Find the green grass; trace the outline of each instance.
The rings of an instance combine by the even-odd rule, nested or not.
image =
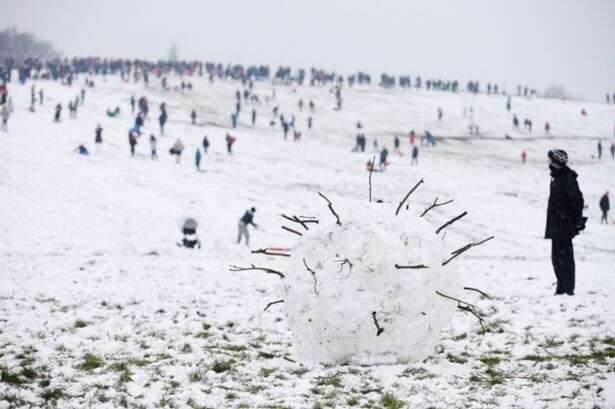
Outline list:
[[[86,326],[90,324],[86,321],[79,319],[77,319],[74,324],[74,328],[78,328],[77,329],[86,327]]]
[[[465,358],[458,356],[456,356],[450,353],[447,353],[446,358],[449,362],[461,364],[464,364],[468,362],[469,361]]]
[[[402,401],[397,399],[393,394],[389,393],[386,393],[381,396],[380,403],[382,408],[385,409],[399,409],[404,408],[406,404]]]
[[[503,359],[497,356],[488,356],[479,359],[482,363],[490,367],[492,367],[498,365],[502,360]]]
[[[264,368],[264,367],[260,369],[259,374],[261,376],[267,378],[271,374],[277,370],[277,368]]]
[[[338,372],[336,374],[328,376],[317,377],[316,380],[316,385],[319,386],[325,386],[342,387],[343,385],[342,381],[341,376]]]
[[[45,389],[40,395],[40,397],[47,403],[52,402],[54,403],[58,401],[56,400],[64,399],[66,396],[64,392],[61,388],[48,388],[50,389]]]
[[[103,365],[103,359],[97,356],[90,353],[86,353],[83,358],[83,360],[81,364],[79,364],[78,368],[85,371],[91,371],[100,367]]]
[[[0,370],[0,382],[1,382],[16,386],[25,383],[25,380],[22,379],[19,375],[19,374],[11,372],[8,369],[4,368]]]
[[[211,367],[211,370],[217,373],[222,373],[231,370],[233,361],[229,360],[228,361],[222,360],[215,360]]]

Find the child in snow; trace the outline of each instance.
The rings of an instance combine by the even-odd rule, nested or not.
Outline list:
[[[199,149],[197,149],[195,155],[195,162],[197,170],[197,171],[201,171],[200,167],[201,159],[202,158],[201,153]]]
[[[156,137],[152,134],[151,134],[149,139],[151,150],[151,159],[153,160],[158,158],[157,155],[157,142]]]
[[[414,165],[418,166],[418,159],[419,149],[417,145],[414,145],[412,150],[411,165],[411,166]]]
[[[97,124],[97,126],[95,130],[95,143],[97,144],[101,144],[102,142],[102,133],[103,129],[100,124]]]
[[[210,143],[209,143],[207,135],[205,135],[202,142],[203,149],[205,154],[207,153]]]
[[[198,225],[197,221],[193,218],[189,218],[184,221],[182,228],[182,233],[184,236],[180,245],[178,242],[178,245],[188,248],[194,248],[196,247],[201,248],[201,243],[197,236],[196,232]]]
[[[80,145],[73,151],[78,153],[81,155],[89,155],[89,153],[87,149],[84,145]]]
[[[179,163],[181,159],[181,155],[184,148],[184,145],[179,138],[178,138],[174,144],[169,151],[171,155],[175,155],[176,157],[176,163]]]
[[[135,149],[137,142],[138,133],[132,129],[129,132],[128,136],[130,148],[131,156],[134,156],[135,152]]]
[[[228,154],[232,154],[232,147],[236,140],[236,138],[227,133],[225,138],[227,147]]]

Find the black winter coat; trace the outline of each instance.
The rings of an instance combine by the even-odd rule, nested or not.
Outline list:
[[[599,204],[602,211],[606,211],[610,210],[610,206],[608,194],[607,196],[606,194],[601,197]]]
[[[570,238],[578,234],[578,227],[582,222],[582,215],[584,199],[577,182],[577,173],[567,167],[552,171],[552,178],[550,186],[550,194],[548,203],[545,238],[549,239]]]

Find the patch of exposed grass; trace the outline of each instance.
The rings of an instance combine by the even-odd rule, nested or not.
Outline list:
[[[264,368],[264,367],[260,369],[259,374],[261,376],[267,378],[271,374],[277,370],[277,368]]]
[[[85,321],[86,320],[77,319],[74,323],[74,328],[80,329],[78,328],[83,328],[89,325],[89,322]]]
[[[66,396],[62,388],[48,388],[50,389],[46,389],[39,395],[41,399],[42,399],[47,403],[52,403],[55,405],[56,402],[61,399],[64,399]]]
[[[498,365],[502,360],[503,359],[497,356],[487,356],[479,359],[482,363],[490,367],[492,367]]]
[[[316,380],[316,385],[319,386],[325,386],[342,387],[343,383],[342,382],[341,374],[337,373],[332,375],[326,376],[317,377]]]
[[[25,380],[21,378],[19,374],[12,372],[5,368],[1,368],[3,369],[0,369],[0,382],[6,383],[12,385],[17,386],[25,383]]]
[[[450,353],[447,353],[446,355],[446,359],[450,362],[454,363],[463,364],[467,363],[468,361],[467,359],[460,356],[457,356]]]
[[[380,403],[382,408],[385,409],[399,409],[403,408],[406,404],[402,401],[396,398],[393,394],[389,393],[386,393],[381,396]]]
[[[233,362],[232,360],[217,360],[219,359],[215,360],[211,367],[211,370],[217,373],[220,373],[232,370],[232,366]]]
[[[103,365],[103,359],[95,355],[90,353],[86,353],[83,358],[83,360],[81,364],[79,364],[78,368],[85,371],[91,371],[100,367]]]

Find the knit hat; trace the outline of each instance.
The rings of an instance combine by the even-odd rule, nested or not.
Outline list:
[[[553,149],[548,152],[548,156],[552,161],[561,166],[565,166],[566,165],[568,161],[568,157],[567,153],[563,150],[559,149]]]

